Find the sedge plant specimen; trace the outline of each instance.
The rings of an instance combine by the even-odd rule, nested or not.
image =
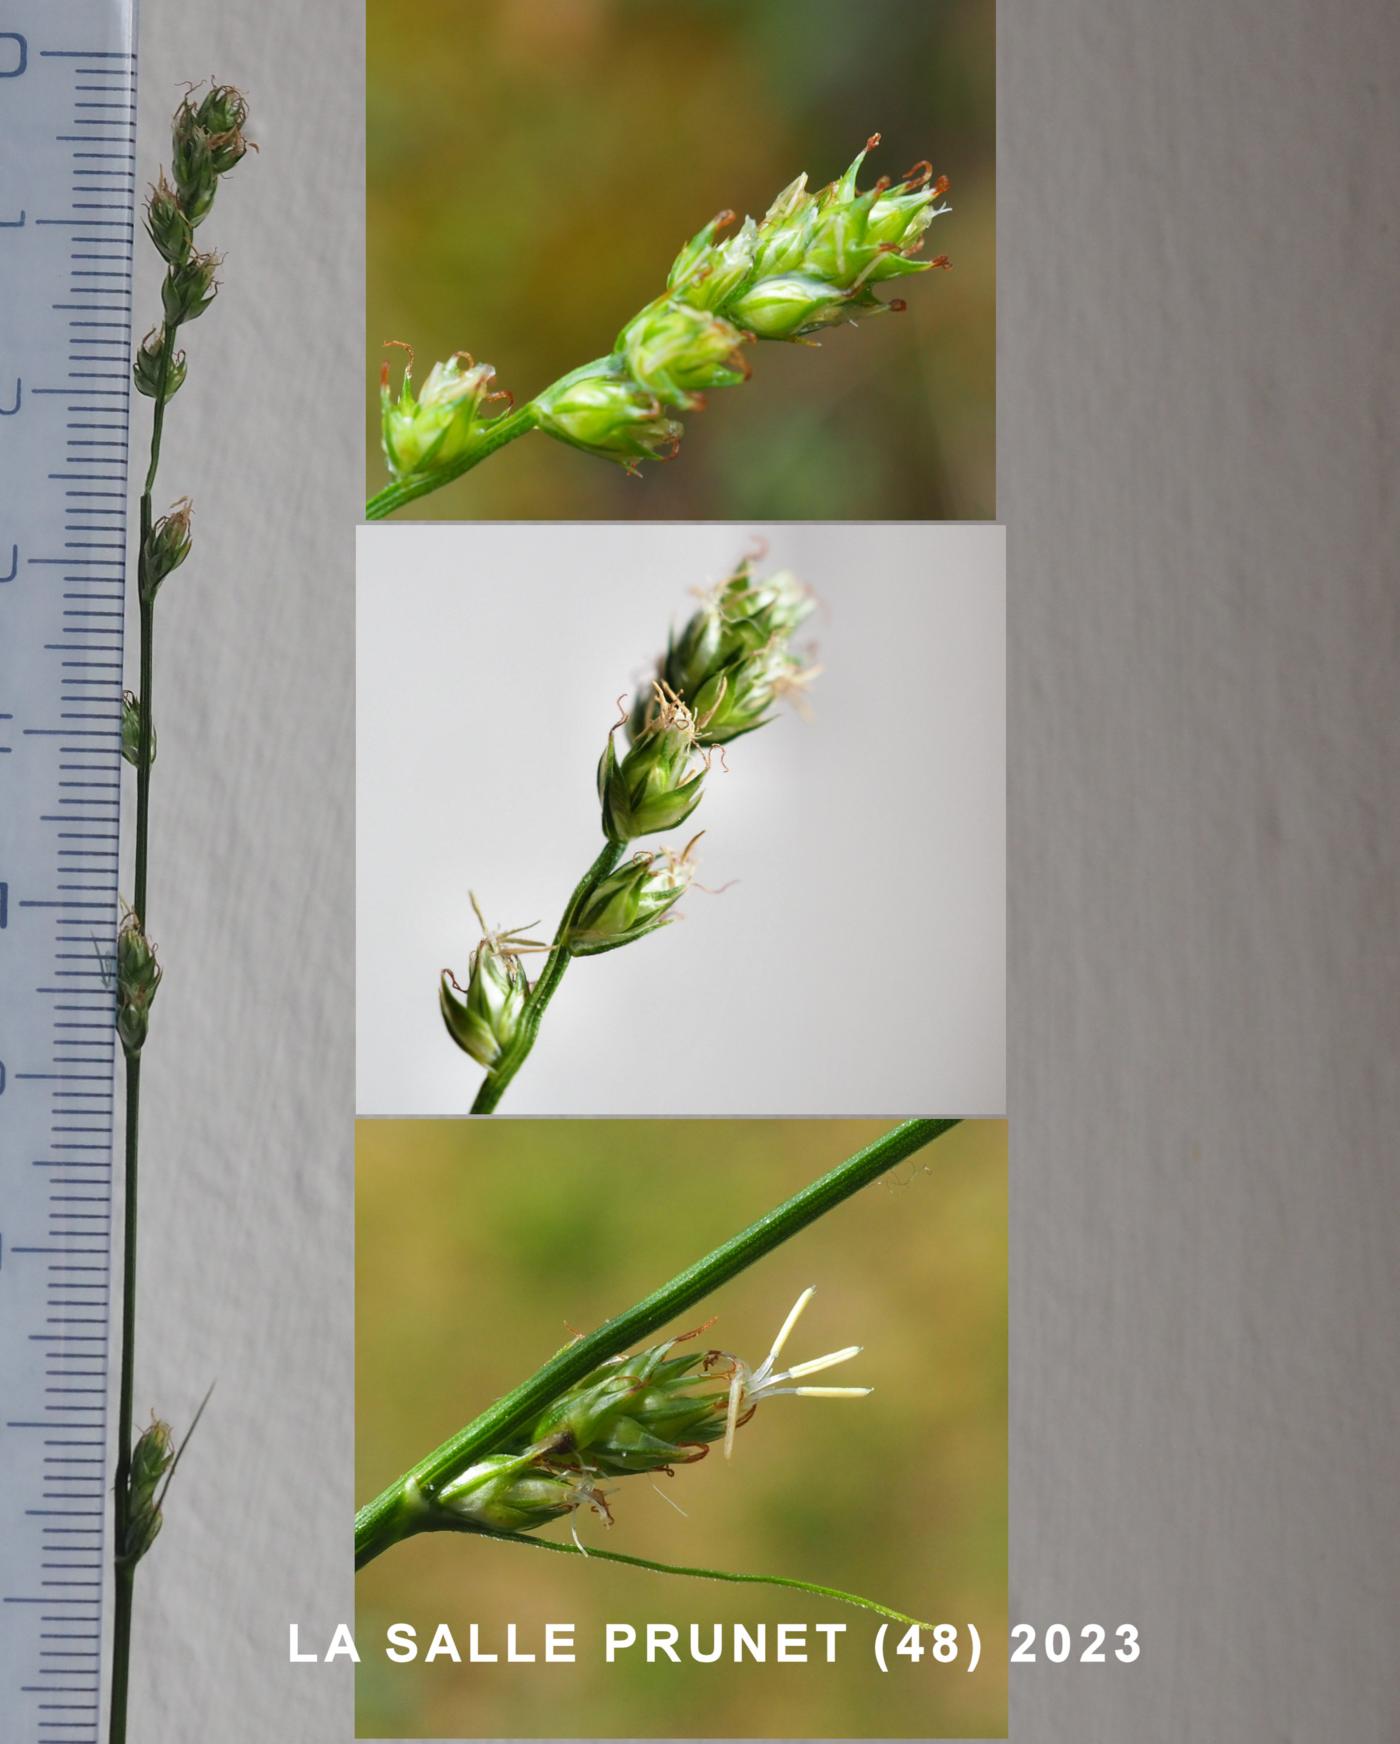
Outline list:
[[[712,762],[732,742],[769,723],[780,697],[800,692],[818,671],[793,648],[792,636],[814,607],[810,593],[785,572],[760,581],[753,574],[753,559],[745,559],[699,606],[607,738],[596,774],[604,844],[576,887],[549,946],[529,938],[524,930],[492,931],[476,908],[484,936],[471,954],[465,988],[449,969],[439,975],[439,1004],[448,1033],[461,1049],[487,1069],[471,1113],[491,1114],[533,1047],[545,1011],[571,961],[632,944],[669,923],[675,906],[694,879],[697,835],[681,850],[637,851],[624,860],[628,847],[638,839],[680,828],[699,806]],[[533,952],[548,953],[536,982],[530,983],[524,960]]]
[[[722,211],[699,231],[674,260],[664,292],[622,327],[611,353],[565,375],[520,407],[495,385],[495,369],[462,353],[434,366],[415,394],[410,348],[397,398],[391,392],[389,364],[381,371],[382,445],[392,481],[368,501],[367,519],[378,520],[450,482],[533,429],[636,473],[642,461],[672,458],[684,432],[678,414],[700,409],[705,391],[743,384],[751,374],[743,350],[754,340],[814,343],[813,335],[865,315],[903,310],[903,300],[879,298],[876,286],[949,263],[917,258],[933,220],[951,209],[940,201],[948,186],[925,161],[895,183],[883,176],[862,192],[857,181],[866,154],[880,142],[876,134],[839,179],[813,194],[803,173],[777,196],[760,222],[749,217],[730,235],[734,213]]]
[[[452,1531],[559,1553],[620,1562],[662,1573],[790,1588],[858,1606],[910,1625],[919,1621],[875,1601],[824,1585],[774,1574],[681,1567],[584,1544],[575,1530],[570,1543],[527,1535],[586,1510],[611,1526],[615,1491],[630,1476],[669,1473],[702,1457],[720,1441],[726,1454],[766,1400],[782,1396],[864,1398],[870,1388],[806,1384],[814,1376],[859,1355],[856,1345],[782,1367],[783,1351],[814,1291],[805,1290],[785,1319],[766,1357],[755,1366],[727,1351],[697,1345],[694,1331],[628,1353],[628,1347],[652,1334],[847,1199],[956,1125],[957,1121],[916,1119],[897,1125],[593,1332],[576,1338],[527,1379],[403,1474],[355,1516],[356,1568],[418,1533]]]
[[[181,330],[207,311],[217,292],[218,255],[196,248],[196,232],[211,210],[221,181],[251,149],[244,132],[248,112],[242,95],[230,86],[212,83],[207,90],[191,89],[177,109],[172,124],[170,180],[162,172],[146,203],[146,230],[163,263],[162,317],[137,346],[132,373],[137,390],[153,402],[149,458],[140,497],[137,572],[140,637],[139,690],[125,693],[121,724],[121,754],[135,768],[136,802],[133,897],[118,930],[115,954],[116,1027],[125,1059],[125,1176],[120,1373],[113,1522],[114,1610],[110,1744],[123,1744],[126,1732],[135,1571],[161,1529],[165,1494],[178,1458],[169,1425],[157,1418],[133,1436],[141,1074],[143,1053],[162,970],[149,934],[149,806],[157,743],[153,720],[154,634],[157,597],[170,575],[186,561],[191,548],[191,504],[185,497],[156,520],[152,497],[162,454],[166,409],[187,380],[187,357],[179,345]]]

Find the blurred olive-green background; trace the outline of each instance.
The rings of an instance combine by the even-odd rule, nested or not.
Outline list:
[[[881,518],[994,519],[994,0],[417,0],[368,0],[367,478],[372,491],[386,481],[379,442],[377,378],[385,339],[412,342],[420,370],[462,348],[496,366],[499,383],[523,402],[561,374],[609,351],[619,326],[662,290],[675,250],[721,207],[756,215],[802,169],[816,188],[841,172],[872,131],[884,136],[862,179],[899,174],[923,157],[950,178],[952,213],[934,222],[925,255],[949,254],[954,268],[901,282],[910,310],[827,333],[819,348],[769,342],[750,349],[751,383],[711,394],[707,409],[690,415],[679,458],[637,478],[536,434],[509,446],[471,475],[405,510],[418,518]]]
[[[965,1122],[725,1286],[670,1331],[717,1317],[705,1340],[758,1362],[802,1287],[819,1287],[785,1353],[796,1362],[852,1342],[866,1348],[831,1381],[874,1386],[867,1400],[773,1399],[762,1404],[726,1464],[720,1451],[658,1483],[683,1516],[642,1477],[620,1481],[612,1497],[616,1526],[579,1516],[583,1543],[667,1561],[792,1576],[852,1590],[933,1622],[977,1623],[985,1648],[978,1672],[894,1660],[887,1676],[873,1662],[876,1617],[799,1593],[697,1582],[454,1535],[426,1535],[387,1552],[357,1576],[357,1735],[367,1737],[999,1737],[1006,1731],[1006,1123]],[[359,1121],[357,1129],[357,1500],[363,1502],[541,1363],[570,1336],[622,1309],[886,1129],[886,1122]],[[839,1622],[848,1625],[836,1665],[646,1665],[640,1654],[602,1665],[603,1624],[688,1623]],[[576,1624],[577,1665],[390,1665],[382,1634],[391,1621],[414,1622],[424,1646],[438,1622],[449,1622],[463,1652],[472,1621],[499,1652],[506,1621],[519,1623],[526,1647],[548,1621]]]

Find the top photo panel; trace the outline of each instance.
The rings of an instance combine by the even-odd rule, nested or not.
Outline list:
[[[438,520],[995,520],[995,10],[992,0],[425,0],[368,0],[366,518]]]

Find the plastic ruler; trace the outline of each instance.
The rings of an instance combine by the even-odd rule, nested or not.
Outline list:
[[[9,1744],[95,1740],[100,1736],[104,1575],[110,1527],[107,1416],[116,1054],[110,969],[118,907],[120,756],[132,260],[135,198],[135,8],[130,0],[0,0],[0,1731]]]

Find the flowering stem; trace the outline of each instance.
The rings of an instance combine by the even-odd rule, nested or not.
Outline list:
[[[109,1737],[112,1744],[125,1744],[135,1562],[126,1558],[131,1468],[134,1385],[138,1210],[140,1052],[125,1049],[125,1139],[123,1217],[122,1322],[115,1486],[113,1504],[115,1577],[112,1688]],[[160,358],[148,465],[139,511],[138,585],[140,650],[139,659],[137,786],[133,911],[148,934],[149,804],[153,733],[152,707],[155,591],[150,582],[148,553],[153,521],[153,491],[160,459],[165,391],[175,344],[175,327],[166,323]]]
[[[484,425],[479,444],[447,465],[422,476],[388,484],[366,503],[366,520],[375,521],[386,518],[409,503],[440,488],[473,468],[493,453],[536,427],[536,417],[532,402]]]
[[[609,1561],[665,1574],[738,1584],[759,1584],[799,1591],[854,1606],[896,1622],[925,1630],[932,1630],[934,1626],[862,1596],[822,1584],[784,1576],[746,1573],[663,1563],[649,1558],[593,1547],[585,1551],[573,1544],[515,1534],[477,1531],[477,1536],[592,1560]],[[444,1521],[439,1529],[454,1529]]]
[[[127,1537],[127,1507],[130,1483],[134,1353],[140,1054],[126,1054],[125,1134],[126,1132],[121,1360],[116,1482],[114,1493],[114,1610],[110,1734],[111,1744],[123,1744],[125,1737],[135,1564],[124,1560],[121,1553]]]
[[[504,1091],[532,1049],[543,1014],[573,956],[565,942],[575,915],[599,884],[615,870],[624,851],[623,845],[608,840],[574,891],[562,917],[545,964],[526,1002],[517,1036],[503,1052],[500,1061],[483,1082],[471,1109],[471,1114],[488,1114],[494,1111]]]
[[[895,1127],[763,1216],[635,1304],[556,1354],[531,1376],[397,1479],[356,1515],[356,1568],[362,1567],[394,1544],[423,1529],[429,1516],[420,1500],[476,1460],[505,1447],[511,1437],[528,1427],[550,1403],[604,1362],[685,1311],[880,1176],[958,1124],[955,1120],[911,1119]]]

